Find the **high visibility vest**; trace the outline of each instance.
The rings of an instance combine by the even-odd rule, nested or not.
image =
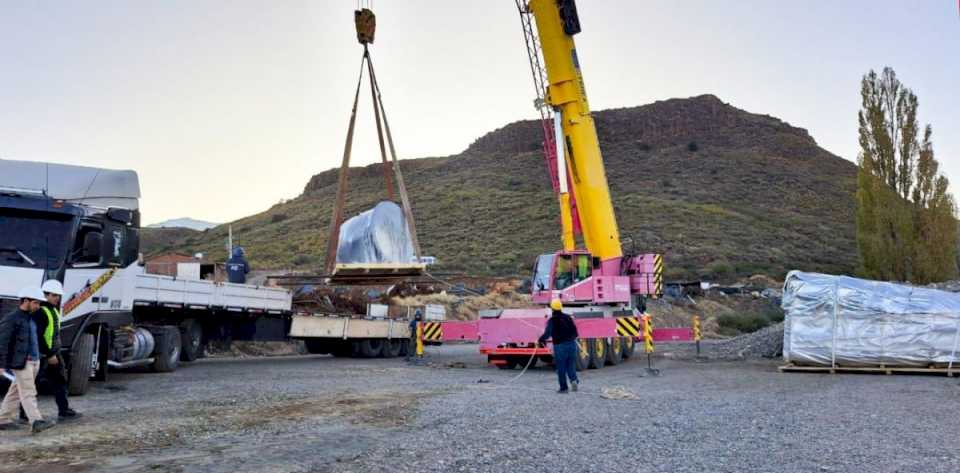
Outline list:
[[[57,330],[59,329],[60,315],[58,308],[51,308],[44,306],[40,307],[47,316],[47,324],[43,336],[45,342],[48,349],[53,347],[54,328],[56,323]]]

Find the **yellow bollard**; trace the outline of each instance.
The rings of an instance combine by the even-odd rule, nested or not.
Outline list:
[[[696,348],[696,358],[700,358],[701,354],[700,341],[702,338],[700,319],[699,315],[694,315],[692,320],[692,324],[693,338],[695,342]]]
[[[416,357],[423,357],[424,352],[423,335],[423,321],[417,322],[416,335]]]
[[[652,336],[653,326],[652,318],[649,314],[645,314],[642,318],[643,324],[643,329],[644,349],[646,353],[651,353],[654,351],[653,334]]]

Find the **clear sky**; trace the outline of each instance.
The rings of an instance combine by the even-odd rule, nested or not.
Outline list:
[[[339,165],[361,51],[353,29],[354,0],[168,0],[28,1],[0,0],[0,157],[133,169],[141,175],[143,223],[184,216],[221,222],[252,214],[300,193],[310,175]],[[773,115],[808,130],[821,146],[847,159],[856,159],[859,80],[865,71],[891,65],[920,98],[920,121],[933,124],[935,151],[958,193],[960,188],[960,21],[957,0],[677,1],[579,0],[583,32],[576,39],[592,107],[596,110],[709,93],[747,111]],[[373,55],[400,158],[443,156],[460,152],[476,138],[511,121],[534,117],[532,86],[514,0],[374,0],[378,26]],[[379,161],[368,92],[362,98],[353,163],[364,164]]]

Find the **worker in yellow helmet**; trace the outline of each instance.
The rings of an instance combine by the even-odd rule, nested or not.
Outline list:
[[[542,346],[548,339],[552,339],[554,355],[554,360],[559,382],[559,393],[563,394],[568,392],[568,378],[573,391],[578,391],[579,381],[576,371],[577,347],[576,341],[578,336],[577,327],[572,317],[562,311],[563,307],[562,302],[558,299],[553,299],[550,304],[552,311],[551,317],[548,319],[545,330],[539,341]]]

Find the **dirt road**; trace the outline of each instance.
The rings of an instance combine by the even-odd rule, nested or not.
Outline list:
[[[638,360],[584,373],[581,392],[555,395],[555,376],[543,365],[512,381],[518,373],[486,368],[472,345],[431,348],[430,366],[411,366],[399,360],[349,360],[321,356],[276,358],[202,360],[169,374],[119,373],[107,384],[97,383],[89,394],[72,401],[86,416],[80,421],[33,436],[23,432],[0,432],[0,471],[56,473],[63,471],[253,472],[474,471],[632,471],[829,472],[960,471],[956,447],[960,426],[949,414],[960,398],[956,380],[942,377],[779,374],[774,361],[707,363],[660,360],[661,377],[640,377],[645,365]],[[40,399],[45,414],[54,414],[52,398]]]

